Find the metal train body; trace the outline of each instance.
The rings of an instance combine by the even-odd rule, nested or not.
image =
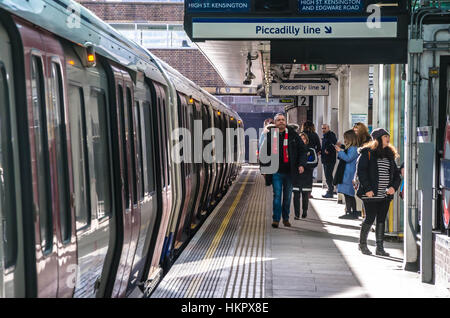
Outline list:
[[[125,38],[86,9],[69,0],[52,0],[20,1],[0,0],[0,214],[2,222],[0,229],[0,297],[121,297],[149,293],[230,185],[239,172],[243,149],[243,134],[234,137],[233,162],[174,162],[170,154],[179,141],[172,134],[175,128],[199,129],[202,134],[209,128],[218,128],[224,132],[224,144],[230,141],[224,131],[228,128],[244,128],[239,115],[144,49]],[[87,63],[87,43],[95,49],[96,65]],[[194,134],[189,142],[183,139],[183,145],[196,152]],[[219,142],[216,136],[209,140],[200,140],[201,150],[208,144]],[[79,23],[75,28],[72,24],[73,12],[79,12]],[[201,126],[195,126],[194,120],[203,122]]]

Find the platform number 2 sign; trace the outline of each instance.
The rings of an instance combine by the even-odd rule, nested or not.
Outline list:
[[[309,105],[309,96],[299,96],[298,99],[298,106],[308,107]]]

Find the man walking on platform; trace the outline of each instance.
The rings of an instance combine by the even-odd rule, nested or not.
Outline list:
[[[324,198],[333,198],[334,187],[333,184],[333,172],[336,161],[336,150],[334,146],[337,141],[336,135],[330,129],[329,124],[323,124],[322,127],[323,136],[322,141],[322,146],[321,157],[328,189],[326,194],[321,196]]]
[[[284,226],[290,227],[289,217],[293,185],[293,177],[304,172],[304,168],[307,161],[307,148],[296,131],[286,123],[286,117],[280,113],[274,117],[275,125],[267,126],[268,131],[261,148],[260,155],[266,158],[272,157],[278,160],[278,164],[275,168],[271,166],[273,176],[272,177],[272,183],[274,195],[273,200],[273,220],[272,227],[278,228],[279,222],[282,216]],[[261,161],[261,169],[263,174],[266,167],[275,163]]]

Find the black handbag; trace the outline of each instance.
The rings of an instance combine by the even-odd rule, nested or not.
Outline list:
[[[333,185],[335,185],[335,186],[342,183],[344,175],[346,163],[345,160],[339,159],[338,167],[337,167],[333,180]]]

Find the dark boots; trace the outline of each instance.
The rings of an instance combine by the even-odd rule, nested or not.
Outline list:
[[[376,251],[376,255],[385,256],[390,256],[390,254],[385,251],[383,247],[384,233],[384,228],[385,224],[383,223],[377,223],[376,226],[376,246],[377,244]]]
[[[366,255],[370,255],[372,254],[370,250],[368,249],[367,245],[367,241],[368,235],[370,231],[371,227],[371,225],[368,225],[364,223],[361,225],[360,238],[359,249],[362,253]]]

